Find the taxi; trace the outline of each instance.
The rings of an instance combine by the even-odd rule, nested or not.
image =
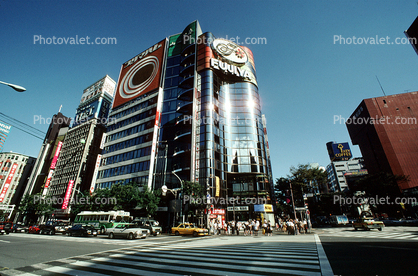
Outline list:
[[[376,221],[371,217],[364,217],[357,220],[357,221],[352,224],[355,230],[361,229],[368,230],[373,229],[377,229],[382,232],[384,225],[385,224],[381,221]]]
[[[208,230],[206,229],[196,227],[193,223],[181,223],[176,227],[172,227],[171,232],[171,233],[177,235],[175,236],[182,235],[186,235],[201,236],[208,235]]]

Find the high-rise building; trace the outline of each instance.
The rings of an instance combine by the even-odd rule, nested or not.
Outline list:
[[[166,186],[170,189],[180,188],[184,181],[198,182],[208,190],[208,197],[214,198],[240,196],[242,205],[235,209],[230,206],[215,203],[213,213],[219,219],[238,219],[242,220],[261,215],[272,220],[272,178],[265,128],[263,123],[253,55],[248,48],[224,39],[217,39],[211,32],[202,33],[199,23],[195,21],[188,25],[183,32],[164,39],[127,61],[122,66],[114,101],[107,128],[107,137],[97,180],[96,188],[110,187],[117,182],[127,183],[134,182],[156,189]],[[245,199],[263,199],[264,205],[254,208],[254,204],[245,204]]]
[[[404,181],[397,183],[402,191],[411,190],[416,190],[418,186],[418,160],[416,157],[418,153],[418,146],[416,138],[418,137],[418,92],[411,92],[399,94],[366,99],[362,101],[347,121],[346,125],[353,144],[358,145],[362,153],[367,170],[369,174],[375,174],[381,172],[386,172],[392,174],[409,177],[409,181]]]
[[[57,159],[62,145],[62,141],[67,133],[71,120],[71,118],[64,116],[61,112],[57,112],[59,113],[53,115],[46,135],[42,145],[35,163],[34,168],[30,176],[28,184],[24,192],[24,195],[28,194],[29,195],[36,194],[40,193],[50,180],[52,175],[51,168],[53,161]]]
[[[107,75],[84,90],[76,114],[73,124],[66,134],[60,145],[60,152],[56,152],[55,157],[51,165],[51,174],[48,178],[49,185],[45,185],[43,193],[55,198],[54,203],[55,210],[54,215],[57,218],[67,218],[70,212],[70,204],[75,195],[88,189],[89,191],[96,178],[97,172],[95,163],[100,162],[102,146],[105,137],[105,133],[108,114],[113,98],[114,90],[116,83]]]
[[[14,208],[19,205],[24,190],[28,183],[28,178],[34,166],[36,159],[32,157],[17,153],[9,152],[0,153],[0,209],[9,214],[9,219],[13,219],[13,213],[18,208]]]
[[[349,189],[348,177],[359,176],[363,176],[368,173],[366,169],[363,162],[363,158],[355,158],[348,160],[334,161],[329,164],[326,168],[328,175],[328,183],[329,187],[328,188],[329,192],[343,192]]]

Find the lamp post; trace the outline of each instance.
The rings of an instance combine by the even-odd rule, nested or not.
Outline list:
[[[183,190],[183,181],[173,170],[172,174],[177,177],[180,182],[181,186],[181,190]],[[182,222],[184,223],[183,205],[183,203],[181,199],[180,198],[181,202],[181,208],[180,215],[182,218]]]
[[[181,188],[172,189],[168,189],[168,187],[164,184],[161,188],[162,192],[162,196],[166,196],[167,191],[169,191],[174,194],[176,200],[177,198],[177,193]],[[173,225],[174,223],[174,218],[173,220]]]
[[[3,84],[8,86],[12,88],[16,91],[19,92],[23,92],[27,90],[24,87],[17,85],[4,82],[0,81],[0,84]]]
[[[291,194],[293,209],[294,214],[295,218],[295,220],[297,219],[295,206],[293,194],[292,188],[291,181],[289,181]],[[296,228],[295,226],[295,233],[298,234],[298,232],[296,224],[295,223]]]

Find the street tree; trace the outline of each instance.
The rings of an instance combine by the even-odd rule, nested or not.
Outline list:
[[[283,177],[276,180],[275,190],[278,201],[278,209],[289,214],[293,208],[291,196],[293,196],[295,207],[303,207],[305,202],[304,199],[304,195],[309,193],[318,194],[326,188],[327,184],[327,172],[319,168],[313,167],[308,164],[300,164],[296,167],[292,166],[290,169],[290,174],[285,178]]]
[[[161,197],[161,190],[153,191],[152,191],[145,185],[138,195],[138,202],[137,207],[141,208],[146,214],[147,218],[148,216],[152,216],[156,213]]]
[[[54,209],[52,205],[52,200],[48,200],[48,197],[43,197],[40,193],[35,195],[30,195],[26,194],[21,201],[18,209],[21,214],[25,219],[28,224],[36,223],[41,216],[43,216],[48,219],[51,215]]]

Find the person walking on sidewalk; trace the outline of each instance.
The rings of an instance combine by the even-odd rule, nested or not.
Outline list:
[[[256,220],[255,225],[255,230],[254,228],[255,234],[255,236],[258,236],[258,232],[260,227],[260,223],[259,220]]]
[[[272,228],[270,220],[267,222],[267,225],[266,230],[267,236],[272,236]]]

